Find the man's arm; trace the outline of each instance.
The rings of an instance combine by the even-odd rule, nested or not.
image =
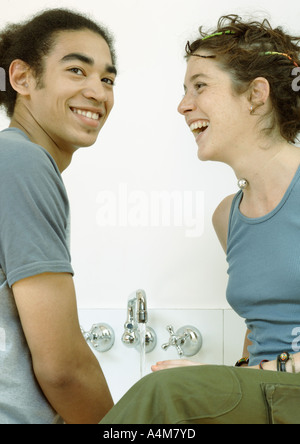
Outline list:
[[[75,291],[71,274],[60,273],[46,273],[18,281],[13,286],[13,292],[24,332],[31,352],[34,372],[42,390],[49,402],[66,423],[98,423],[113,406],[112,398],[98,361],[86,343],[81,332],[78,319]]]

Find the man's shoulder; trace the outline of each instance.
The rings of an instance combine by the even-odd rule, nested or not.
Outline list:
[[[30,155],[36,146],[22,131],[16,128],[9,128],[0,132],[0,155],[9,157],[15,155],[25,156],[26,155]]]
[[[33,170],[43,170],[51,166],[52,171],[53,169],[54,162],[49,154],[40,146],[32,142],[27,136],[27,135],[17,128],[9,128],[0,132],[0,171],[4,172],[5,171],[9,174],[18,174],[23,171],[28,173]]]
[[[15,146],[17,147],[24,144],[24,143],[28,144],[32,143],[25,133],[19,129],[18,128],[14,128],[10,127],[12,128],[7,128],[1,131],[0,132],[0,145],[1,147],[10,146],[14,147]]]

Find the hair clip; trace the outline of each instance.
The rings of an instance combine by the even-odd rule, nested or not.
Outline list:
[[[206,40],[212,37],[219,36],[226,34],[228,35],[229,34],[235,34],[236,32],[232,30],[225,30],[227,31],[217,32],[215,33],[207,36],[203,38],[202,37],[202,41]]]
[[[299,66],[288,54],[279,52],[269,51],[267,52],[263,52],[259,54],[262,55],[279,55],[287,57],[296,67],[300,67]]]

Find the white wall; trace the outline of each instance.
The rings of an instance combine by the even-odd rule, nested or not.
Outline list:
[[[214,209],[225,196],[237,190],[235,176],[226,165],[198,162],[196,145],[183,120],[176,110],[183,93],[182,87],[185,68],[183,57],[185,42],[195,37],[199,24],[214,27],[220,15],[231,13],[269,18],[273,24],[280,24],[299,34],[299,22],[300,3],[295,0],[287,0],[284,4],[278,0],[227,0],[213,0],[206,2],[199,0],[85,0],[31,0],[25,3],[20,0],[2,0],[0,26],[10,21],[18,21],[45,7],[65,6],[89,13],[96,19],[107,25],[115,33],[119,73],[115,94],[115,108],[95,146],[76,153],[72,164],[64,174],[72,209],[72,253],[79,308],[125,308],[128,294],[140,287],[146,290],[150,308],[226,309],[225,292],[227,278],[225,257],[211,227],[211,217]],[[176,205],[183,204],[183,210],[178,213],[177,206],[170,219],[155,207],[157,195],[164,190],[169,197],[175,191]],[[103,226],[104,209],[109,209],[110,226]],[[3,116],[0,122],[1,129],[6,126],[7,121]],[[162,209],[169,209],[166,203]]]

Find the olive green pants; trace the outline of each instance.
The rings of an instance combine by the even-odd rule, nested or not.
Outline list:
[[[105,417],[100,424],[300,424],[300,374],[290,374],[248,369],[219,366],[193,366],[160,371],[146,376],[133,386]]]

